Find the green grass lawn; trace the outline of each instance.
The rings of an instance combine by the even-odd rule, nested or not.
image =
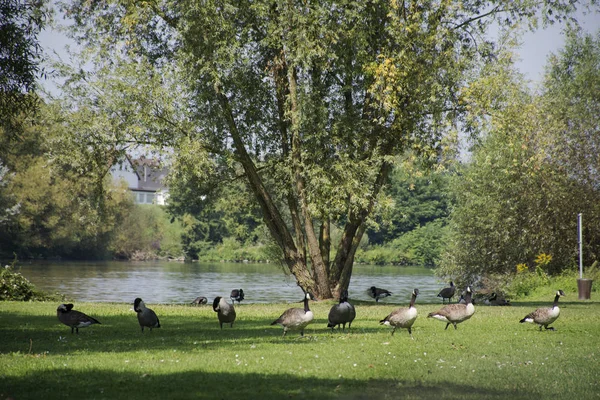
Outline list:
[[[397,330],[395,336],[377,322],[398,306],[370,303],[356,303],[357,317],[349,333],[326,329],[328,311],[333,302],[310,303],[316,317],[301,340],[295,331],[282,338],[282,327],[268,325],[291,305],[281,304],[236,306],[238,318],[233,328],[225,327],[221,331],[211,307],[149,305],[159,316],[163,328],[141,333],[131,304],[108,304],[76,303],[74,308],[98,319],[103,323],[81,330],[77,336],[57,320],[56,313],[57,303],[0,302],[0,399],[68,399],[267,399],[272,398],[347,399],[446,398],[466,399],[565,398],[581,399],[600,398],[600,303],[596,301],[577,301],[575,293],[561,299],[561,316],[554,324],[556,331],[539,331],[536,325],[517,323],[524,315],[541,305],[547,306],[553,301],[515,303],[512,307],[477,306],[475,315],[455,329],[425,316],[439,305],[417,305],[420,314],[413,328],[414,341],[405,330]]]

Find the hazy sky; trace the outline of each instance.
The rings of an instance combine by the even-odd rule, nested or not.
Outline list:
[[[519,52],[520,60],[517,64],[518,69],[530,80],[534,83],[539,82],[543,75],[543,69],[548,56],[551,52],[556,53],[564,44],[564,38],[562,34],[563,25],[556,24],[548,28],[526,33],[523,37],[523,45]],[[61,33],[51,29],[47,29],[42,32],[40,36],[40,40],[42,45],[49,55],[55,50],[66,62],[66,57],[65,46],[69,45],[74,46],[73,42]],[[586,32],[597,33],[600,29],[600,13],[585,16],[579,12],[576,17]],[[43,82],[44,86],[51,89],[54,85],[50,82]]]

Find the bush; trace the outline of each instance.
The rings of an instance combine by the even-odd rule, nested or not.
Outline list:
[[[62,300],[64,296],[58,294],[54,295],[50,295],[37,290],[34,285],[21,274],[17,272],[15,272],[12,266],[6,265],[0,273],[0,301],[49,301]]]
[[[548,275],[539,268],[534,272],[522,271],[517,273],[490,275],[483,280],[485,288],[503,294],[508,298],[515,299],[531,296],[538,298],[551,298],[558,289],[564,290],[568,294],[578,293],[577,281],[579,274],[578,270],[574,269],[565,270],[561,273],[556,275]],[[598,282],[598,284],[592,286],[592,292],[598,292],[598,288],[600,283],[600,272],[596,263],[587,269],[586,268],[584,277]]]

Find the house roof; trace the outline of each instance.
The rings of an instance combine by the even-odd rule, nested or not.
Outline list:
[[[155,159],[147,158],[145,156],[141,156],[135,159],[128,155],[127,154],[127,159],[138,179],[137,189],[140,190],[149,191],[166,190],[166,186],[164,184],[164,179],[168,173],[168,169],[161,166],[159,161]]]

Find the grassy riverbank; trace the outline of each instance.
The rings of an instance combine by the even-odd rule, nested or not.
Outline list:
[[[220,329],[211,307],[150,305],[159,315],[163,328],[141,335],[131,304],[108,304],[76,303],[75,308],[99,319],[103,324],[80,330],[79,335],[71,335],[69,328],[59,323],[56,317],[56,303],[0,302],[0,399],[55,399],[74,398],[97,399],[218,399],[222,398],[257,399],[303,398],[318,399],[454,398],[458,399],[509,398],[600,398],[600,350],[600,302],[579,302],[576,293],[568,293],[561,305],[561,316],[555,323],[556,331],[539,331],[535,325],[518,323],[519,319],[538,306],[550,303],[551,299],[540,302],[521,302],[509,307],[476,306],[474,318],[453,329],[444,330],[444,324],[426,317],[437,305],[418,305],[419,315],[413,330],[415,341],[403,329],[390,336],[390,330],[377,323],[397,306],[357,303],[357,318],[349,334],[326,329],[326,321],[331,302],[312,303],[316,321],[306,330],[306,339],[297,339],[298,333],[292,332],[282,339],[282,328],[268,325],[287,308],[300,305],[277,304],[265,305],[244,304],[237,306],[238,320],[233,328]]]

